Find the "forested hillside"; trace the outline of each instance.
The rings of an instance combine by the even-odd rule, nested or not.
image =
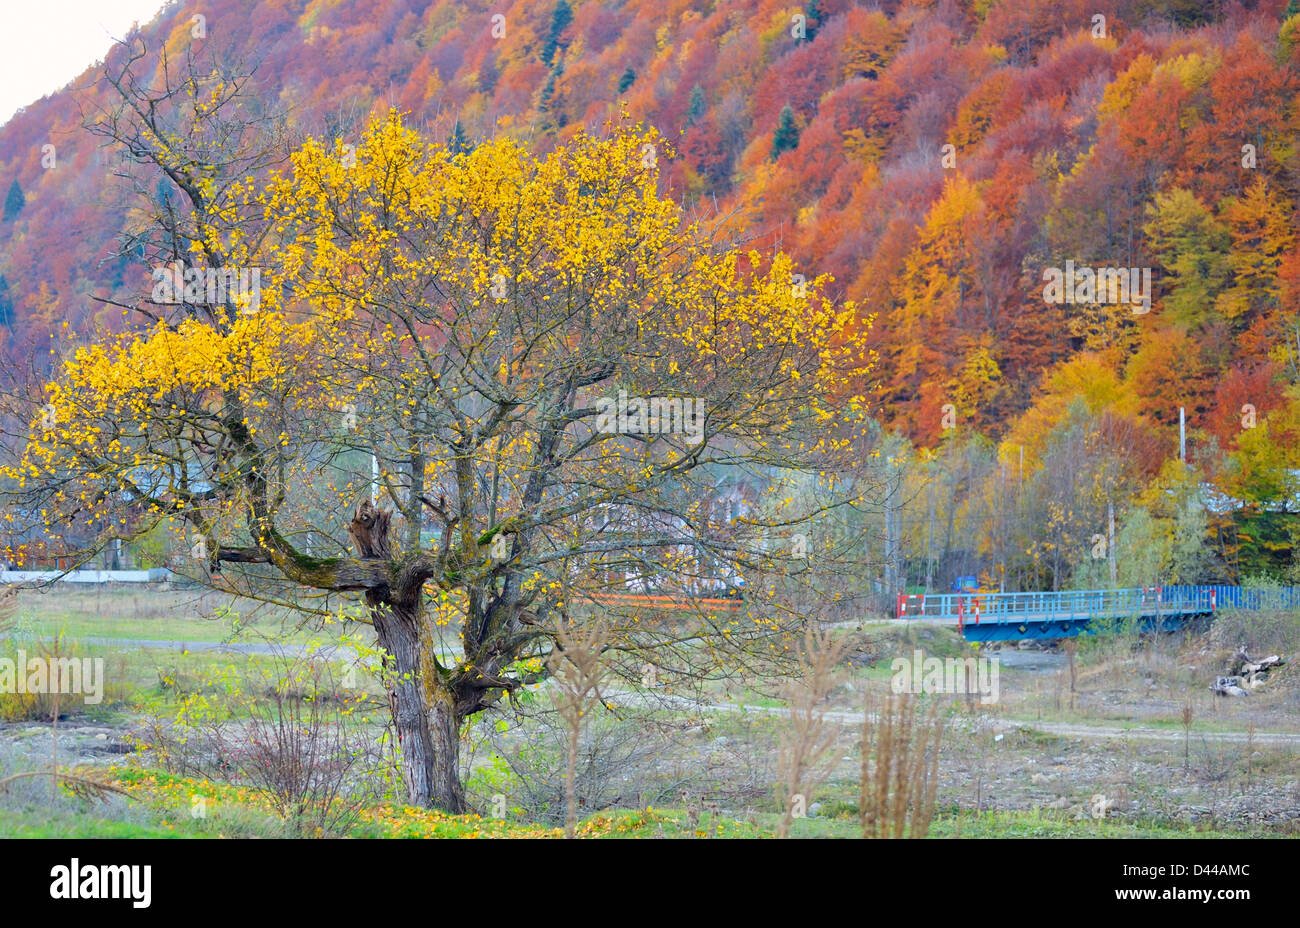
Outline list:
[[[661,155],[663,184],[692,214],[723,217],[734,237],[791,254],[808,280],[829,274],[832,297],[853,302],[878,363],[862,377],[876,392],[875,415],[910,462],[897,494],[906,580],[931,584],[957,569],[987,571],[990,583],[1029,588],[1105,580],[1135,584],[1291,570],[1300,479],[1300,242],[1296,234],[1300,4],[1052,0],[735,2],[370,0],[207,0],[174,4],[140,32],[154,60],[178,61],[189,43],[212,43],[233,75],[247,70],[268,111],[286,111],[294,132],[347,141],[390,106],[460,150],[505,133],[544,151],[620,117],[654,126],[673,148]],[[132,222],[127,191],[114,177],[116,157],[81,127],[109,98],[93,67],[70,88],[28,107],[0,130],[0,330],[5,356],[21,368],[49,346],[136,324],[114,305],[146,292],[149,269],[118,255],[120,234]],[[1133,269],[1126,299],[1097,298],[1092,268]],[[1179,464],[1179,407],[1188,421],[1186,464]],[[1068,296],[1051,296],[1052,270],[1066,273]],[[1087,290],[1077,287],[1069,269],[1086,269]]]

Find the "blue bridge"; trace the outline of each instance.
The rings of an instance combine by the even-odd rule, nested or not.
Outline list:
[[[1245,590],[1236,586],[1179,586],[1080,591],[996,593],[970,592],[947,594],[899,594],[897,618],[957,625],[966,639],[973,641],[1061,638],[1127,628],[1145,631],[1172,630],[1188,620],[1213,614],[1224,607],[1251,610],[1300,608],[1300,588]]]

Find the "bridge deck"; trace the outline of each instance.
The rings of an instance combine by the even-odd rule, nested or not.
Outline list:
[[[1133,620],[1145,628],[1166,628],[1196,616],[1212,614],[1223,606],[1247,609],[1300,607],[1300,589],[1250,590],[1226,586],[1172,586],[1108,590],[1037,592],[899,595],[897,617],[957,625],[969,640],[995,640],[1068,637],[1096,631],[1103,625]]]

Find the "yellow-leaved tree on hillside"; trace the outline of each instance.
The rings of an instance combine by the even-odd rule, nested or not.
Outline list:
[[[124,102],[97,125],[138,164],[149,206],[132,242],[161,272],[133,308],[151,317],[148,329],[79,349],[48,386],[20,463],[11,469],[27,511],[94,530],[97,544],[170,526],[204,584],[320,611],[322,596],[354,597],[387,657],[384,671],[410,802],[465,810],[458,751],[462,723],[539,678],[560,626],[600,611],[609,626],[608,662],[632,686],[651,668],[698,677],[783,653],[796,610],[781,607],[782,585],[761,578],[789,574],[789,535],[828,500],[790,493],[791,475],[846,473],[864,422],[862,401],[848,387],[868,362],[849,324],[853,308],[831,306],[818,279],[804,284],[784,256],[745,254],[723,244],[658,192],[659,141],[648,131],[618,126],[601,137],[579,133],[543,157],[504,137],[455,156],[388,114],[350,145],[307,140],[272,169],[241,132],[242,85],[207,76],[158,100],[127,78],[129,63],[110,78]],[[720,577],[748,583],[744,612],[704,608],[684,620],[648,622],[609,591],[717,588]]]

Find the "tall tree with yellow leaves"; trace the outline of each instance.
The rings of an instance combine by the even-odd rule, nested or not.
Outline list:
[[[118,74],[123,100],[111,130],[136,160],[159,168],[180,194],[154,213],[160,267],[151,295],[134,306],[152,320],[148,330],[83,348],[66,364],[33,414],[25,455],[8,473],[48,525],[82,524],[100,541],[169,526],[205,584],[319,611],[321,597],[356,597],[386,657],[384,673],[410,802],[464,811],[458,751],[464,720],[538,680],[560,625],[601,611],[613,672],[639,680],[648,662],[700,677],[773,648],[790,616],[764,605],[757,580],[802,514],[795,499],[763,507],[718,487],[748,473],[751,497],[780,487],[783,474],[842,471],[863,421],[864,405],[847,387],[866,362],[849,307],[835,307],[781,255],[741,254],[658,194],[658,141],[654,133],[618,126],[603,138],[580,134],[544,158],[503,137],[455,155],[387,115],[354,146],[308,140],[277,170],[230,175],[231,158],[201,134],[222,114],[237,122],[239,98],[228,81],[197,79],[164,97]],[[716,581],[719,569],[752,582],[740,616],[704,608],[686,623],[648,623],[607,603],[631,575],[649,584],[687,575]],[[232,286],[213,297],[212,276]]]

